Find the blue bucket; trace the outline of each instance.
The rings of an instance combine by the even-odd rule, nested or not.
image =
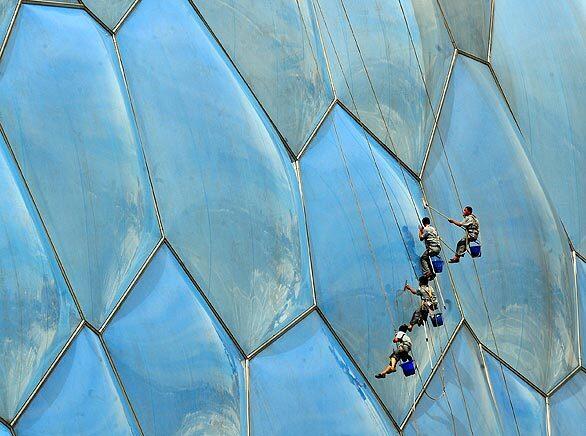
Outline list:
[[[433,264],[433,269],[435,272],[436,273],[440,273],[443,271],[443,267],[444,261],[438,256],[434,256],[431,258],[432,266]]]
[[[479,242],[475,241],[471,241],[469,245],[470,253],[473,258],[481,257],[481,246]]]
[[[411,376],[415,374],[415,367],[414,362],[413,360],[409,360],[400,364],[401,367],[405,376]]]
[[[438,314],[434,314],[431,316],[431,320],[433,327],[438,327],[443,325],[443,318],[442,313],[436,313]]]

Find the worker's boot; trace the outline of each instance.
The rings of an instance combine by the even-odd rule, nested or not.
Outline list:
[[[449,259],[448,263],[459,263],[460,259],[459,256],[454,256],[453,258]]]

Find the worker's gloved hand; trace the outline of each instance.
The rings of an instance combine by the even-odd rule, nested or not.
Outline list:
[[[453,223],[454,223],[454,220],[450,218],[449,217],[448,222]]]
[[[398,341],[399,340],[395,337],[394,339],[393,337],[393,343],[397,343]]]

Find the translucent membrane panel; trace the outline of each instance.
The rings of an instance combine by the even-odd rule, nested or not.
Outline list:
[[[5,143],[0,136],[0,191],[2,195],[0,208],[0,294],[0,416],[7,420],[12,419],[68,338],[79,321],[79,316],[33,205]]]
[[[4,426],[1,422],[0,424],[0,435],[3,436],[12,436],[12,434],[8,427]]]
[[[384,150],[338,105],[325,121],[300,161],[314,265],[314,274],[318,303],[349,350],[395,417],[400,420],[407,412],[420,382],[418,377],[405,378],[398,374],[381,381],[373,377],[388,363],[394,328],[408,322],[419,305],[419,298],[402,291],[406,280],[415,288],[420,274],[419,255],[424,248],[418,241],[418,223],[422,213],[417,206],[422,204],[420,187],[414,179]],[[441,283],[432,283],[439,293],[441,287],[446,308],[442,308],[446,328],[434,328],[427,348],[424,328],[418,328],[410,335],[413,341],[413,354],[424,377],[428,373],[432,362],[438,354],[461,317],[448,281],[442,278]]]
[[[159,238],[159,233],[146,171],[125,90],[111,38],[83,10],[23,4],[20,10],[14,30],[0,66],[0,117],[10,141],[87,319],[96,326],[102,322],[116,303]]]
[[[92,435],[114,434],[119,435],[139,435],[132,413],[124,397],[98,338],[86,328],[81,331],[56,367],[17,422],[15,429],[19,435],[71,435],[75,434]]]
[[[373,0],[358,1],[326,0],[316,0],[315,5],[338,97],[386,144],[415,171],[419,170],[424,157],[434,120],[431,102],[437,110],[443,86],[448,72],[453,49],[436,5],[421,1],[403,2],[403,9],[399,1]],[[426,83],[430,99],[426,91]]]
[[[576,257],[577,279],[579,306],[580,339],[581,343],[582,360],[584,361],[586,354],[586,264],[580,259]]]
[[[499,412],[499,418],[503,424],[504,435],[546,435],[546,413],[545,398],[492,356],[483,352],[489,385],[492,390],[493,399]]]
[[[0,47],[7,34],[10,24],[18,3],[18,0],[5,0],[0,3]]]
[[[194,0],[197,6],[212,29],[294,152],[299,152],[305,141],[323,114],[333,98],[313,8],[310,0],[272,0],[269,8],[266,3],[253,0]]]
[[[547,191],[578,251],[586,252],[586,220],[582,206],[586,201],[586,184],[583,179],[586,166],[586,122],[586,104],[586,90],[583,73],[586,69],[586,38],[583,31],[586,26],[586,3],[579,0],[556,2],[545,0],[520,0],[512,2],[495,1],[495,12],[491,60],[497,75],[527,141],[524,146],[545,190]]]
[[[250,396],[251,434],[257,435],[357,434],[380,435],[396,434],[392,425],[361,376],[315,311],[250,361]]]
[[[439,0],[457,47],[460,49],[483,59],[487,59],[491,16],[491,0]]]
[[[492,388],[487,381],[482,358],[479,347],[467,328],[463,328],[458,334],[451,346],[417,406],[405,429],[404,435],[426,435],[431,433],[444,435],[451,434],[505,435],[530,434],[529,429],[523,429],[517,434],[517,423],[508,409],[504,414],[503,410],[510,406],[506,396],[506,404],[497,405],[496,401],[503,401],[500,383],[501,379],[494,378]],[[516,398],[518,404],[528,407],[534,399],[531,395],[529,399]],[[537,421],[544,416],[532,418]],[[535,411],[544,412],[537,407]]]
[[[584,424],[586,413],[586,373],[582,370],[578,372],[566,383],[550,397],[549,403],[550,411],[550,431],[552,436],[578,435],[584,433]]]
[[[313,304],[310,281],[307,239],[297,179],[284,148],[244,84],[205,28],[186,0],[143,0],[119,32],[119,43],[149,162],[167,236],[239,342],[248,353]]]
[[[167,247],[163,244],[105,331],[105,340],[145,434],[157,435],[188,434],[203,434],[234,435],[246,433],[246,397],[242,357],[195,287],[190,281]]]
[[[84,4],[108,27],[112,30],[124,16],[135,0],[84,0]]]
[[[423,180],[427,197],[433,207],[460,219],[462,205],[472,205],[480,221],[483,256],[473,263],[468,256],[450,269],[467,319],[483,342],[545,391],[577,365],[576,304],[569,247],[557,216],[547,199],[523,150],[523,141],[487,67],[468,58],[460,57],[456,63],[439,124],[439,134],[435,137]],[[454,249],[457,241],[464,236],[463,231],[437,215],[437,226],[442,237]]]

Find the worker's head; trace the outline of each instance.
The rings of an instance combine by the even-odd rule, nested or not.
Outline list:
[[[399,331],[405,333],[408,331],[408,326],[405,324],[404,324],[399,327]]]
[[[423,227],[424,226],[430,225],[430,219],[429,217],[425,217],[422,220]]]
[[[472,214],[473,212],[473,210],[471,206],[465,206],[463,210],[463,216],[467,216]]]
[[[420,277],[419,278],[419,286],[427,286],[429,282],[428,278],[426,276],[422,276]]]

